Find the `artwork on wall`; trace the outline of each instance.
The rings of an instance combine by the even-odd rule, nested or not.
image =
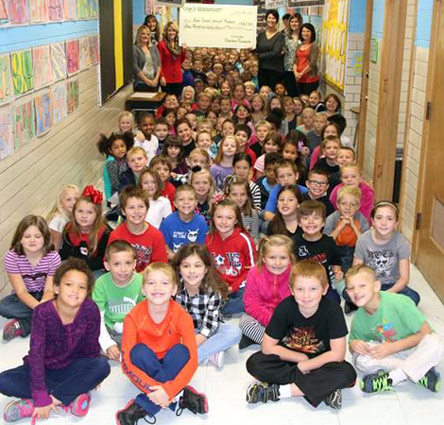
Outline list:
[[[77,1],[75,0],[63,0],[64,12],[64,18],[67,20],[73,20],[77,19]]]
[[[52,124],[52,113],[51,96],[51,92],[48,90],[38,94],[34,99],[35,114],[36,130],[36,136],[38,137],[46,133],[50,128]]]
[[[7,24],[9,21],[5,0],[0,0],[0,25],[5,24]]]
[[[32,97],[16,105],[14,103],[14,148],[16,152],[18,150],[27,144],[35,135],[34,103]]]
[[[8,15],[10,24],[18,25],[29,24],[29,13],[28,0],[6,0]]]
[[[99,63],[99,44],[98,37],[96,36],[90,36],[89,39],[89,45],[91,61],[91,64],[94,65]]]
[[[63,4],[62,0],[47,0],[48,4],[48,15],[49,21],[59,21],[63,20],[64,16],[64,13]]]
[[[47,5],[46,0],[29,0],[30,2],[30,13],[31,23],[42,23],[47,22],[48,18],[48,16]]]
[[[10,67],[10,58],[9,54],[0,55],[0,105],[7,103],[11,101],[13,92],[12,87]]]
[[[54,43],[50,45],[51,65],[52,65],[53,77],[55,81],[65,78],[67,74],[66,66],[65,44],[62,42],[59,43]]]
[[[76,109],[78,108],[79,104],[79,84],[78,79],[75,79],[67,81],[67,110],[68,114],[72,113]]]
[[[79,19],[89,19],[96,18],[98,15],[98,1],[96,0],[77,0],[77,14]]]
[[[92,62],[91,59],[91,55],[89,41],[89,37],[83,37],[79,40],[80,62],[80,69],[82,70],[86,69],[90,67]]]
[[[65,82],[61,82],[51,87],[52,95],[53,120],[54,124],[60,123],[67,115],[67,86]]]
[[[79,40],[71,40],[66,42],[66,54],[67,70],[69,75],[78,72],[80,68],[79,57]]]
[[[32,63],[32,57],[31,50],[25,50],[23,51],[13,52],[11,56],[11,65],[14,93],[14,95],[18,96],[26,93],[30,91],[34,88],[33,72]]]
[[[50,49],[49,45],[44,46],[40,46],[32,48],[33,58],[34,84],[36,89],[49,85],[53,80],[53,75],[51,62]]]
[[[10,106],[0,108],[0,160],[4,159],[10,155],[14,152],[13,124],[12,111]]]

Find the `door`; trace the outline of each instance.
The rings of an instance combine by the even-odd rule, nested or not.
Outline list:
[[[424,133],[424,144],[422,159],[421,182],[417,209],[420,214],[419,228],[415,235],[416,243],[416,263],[418,267],[440,298],[444,301],[444,178],[443,174],[444,150],[442,139],[444,132],[444,122],[442,113],[444,102],[444,44],[444,1],[435,1],[433,13],[434,18],[429,59],[428,87],[426,97],[426,101],[430,102],[429,113],[429,120],[425,120]]]

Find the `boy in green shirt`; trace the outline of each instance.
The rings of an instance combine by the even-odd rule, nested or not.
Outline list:
[[[441,384],[440,374],[433,368],[440,363],[444,355],[444,345],[442,339],[432,331],[425,317],[417,308],[411,299],[401,294],[380,291],[381,283],[377,280],[375,272],[370,268],[362,264],[350,268],[346,275],[346,290],[352,302],[359,307],[353,320],[349,340],[349,346],[356,368],[365,374],[360,383],[361,390],[369,393],[389,390],[402,381],[409,380],[423,386],[429,390],[435,392],[439,391]]]
[[[143,298],[141,290],[142,282],[142,275],[135,272],[136,260],[136,253],[132,245],[125,241],[121,240],[116,240],[109,244],[105,252],[105,259],[104,264],[108,272],[100,277],[95,283],[92,296],[100,311],[101,317],[101,327],[99,340],[101,348],[110,359],[119,361],[120,357],[120,350],[123,328],[123,321],[125,317]]]

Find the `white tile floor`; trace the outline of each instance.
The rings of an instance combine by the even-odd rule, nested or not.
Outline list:
[[[314,409],[302,399],[290,399],[271,404],[248,406],[245,401],[245,390],[252,380],[245,368],[245,362],[258,346],[240,352],[235,346],[225,354],[226,363],[222,371],[217,371],[213,366],[200,366],[191,384],[206,394],[209,402],[209,413],[204,416],[195,416],[186,410],[179,419],[170,411],[160,412],[157,416],[157,424],[192,424],[231,425],[246,424],[263,425],[272,423],[287,424],[303,423],[305,425],[356,425],[417,425],[423,423],[430,425],[444,425],[444,392],[435,394],[407,382],[400,385],[393,392],[370,395],[362,393],[357,386],[343,391],[343,407],[338,413],[321,404],[318,409]],[[46,421],[47,425],[76,423],[100,425],[115,423],[114,415],[137,391],[122,373],[118,364],[113,362],[111,374],[98,391],[94,391],[91,407],[88,415],[82,419],[75,418],[63,413]],[[420,308],[427,316],[432,326],[439,334],[444,335],[444,306],[415,267],[412,267],[411,284],[422,296]],[[1,371],[16,366],[27,352],[29,339],[16,339],[7,344],[0,343]],[[0,408],[2,412],[8,400],[5,396],[0,396]],[[438,369],[443,373],[444,369],[442,364]],[[0,321],[1,327],[5,321]],[[348,324],[351,318],[347,317]]]

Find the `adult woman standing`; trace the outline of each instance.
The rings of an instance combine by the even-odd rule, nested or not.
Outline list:
[[[161,62],[159,52],[156,46],[151,43],[151,36],[149,28],[147,26],[143,25],[139,27],[136,36],[136,41],[133,47],[133,74],[134,80],[133,85],[135,91],[152,92],[157,92],[161,73]]]
[[[284,75],[283,53],[284,45],[284,37],[282,32],[278,31],[279,13],[275,10],[268,10],[266,13],[266,30],[258,34],[257,39],[255,53],[257,54],[259,61],[259,73],[258,71],[259,86],[269,86],[273,91],[277,82],[282,82]]]
[[[155,15],[151,14],[150,14],[145,17],[144,25],[148,27],[151,33],[151,43],[155,45],[159,43],[160,39],[160,31],[159,24]]]
[[[294,73],[300,93],[309,95],[313,90],[317,90],[319,83],[319,71],[318,69],[319,47],[315,42],[316,38],[315,28],[311,23],[306,23],[301,26],[300,39],[302,43],[297,47],[294,68]]]
[[[175,23],[170,21],[166,25],[163,32],[163,39],[158,45],[162,67],[161,85],[164,86],[163,91],[174,94],[179,98],[182,90],[183,77],[181,67],[181,65],[185,58],[185,43],[180,47],[178,41],[178,29]]]
[[[300,28],[302,24],[302,16],[298,13],[297,13],[289,18],[288,27],[285,31],[284,36],[284,69],[285,67],[284,81],[288,96],[295,97],[299,96],[299,92],[295,78],[293,69],[295,61],[296,51],[300,41]]]

